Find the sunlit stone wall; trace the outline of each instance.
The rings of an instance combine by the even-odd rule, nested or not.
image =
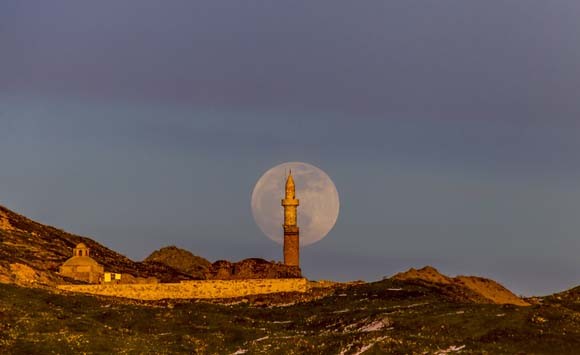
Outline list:
[[[176,299],[203,298],[207,299],[216,298],[228,298],[244,296],[255,294],[262,294],[284,292],[305,292],[307,288],[307,280],[303,278],[293,279],[258,279],[236,280],[212,280],[184,281],[180,283],[140,284],[110,284],[88,285],[59,285],[58,288],[63,290],[100,295],[121,297],[144,300],[156,300],[170,298]]]

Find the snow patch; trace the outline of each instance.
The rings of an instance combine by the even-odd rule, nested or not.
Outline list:
[[[383,329],[385,326],[386,325],[382,322],[384,321],[375,321],[371,323],[364,326],[359,329],[362,332],[368,332],[377,331]]]
[[[435,355],[444,355],[449,354],[454,352],[458,352],[462,350],[466,347],[465,345],[457,346],[453,345],[448,348],[443,350],[440,350],[435,353]]]
[[[345,313],[350,311],[350,309],[346,308],[348,309],[345,309],[331,312],[334,314]]]
[[[353,355],[359,355],[365,352],[371,348],[374,344],[374,343],[366,345],[362,347],[361,346],[361,350],[360,348],[359,351],[358,351]]]

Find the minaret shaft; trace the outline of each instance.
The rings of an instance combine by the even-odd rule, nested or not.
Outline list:
[[[284,209],[284,223],[283,227],[284,233],[284,245],[283,249],[284,255],[284,264],[292,266],[299,266],[299,229],[297,225],[297,208],[299,204],[299,200],[295,198],[295,185],[290,171],[290,173],[286,181],[285,192],[285,198],[280,202]]]

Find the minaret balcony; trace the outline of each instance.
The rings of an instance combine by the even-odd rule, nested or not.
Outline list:
[[[281,202],[282,206],[298,206],[299,204],[299,200],[297,199],[282,199]]]

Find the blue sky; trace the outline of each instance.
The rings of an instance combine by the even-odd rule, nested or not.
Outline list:
[[[449,274],[474,274],[494,278],[520,294],[542,294],[569,288],[580,283],[580,157],[580,46],[578,42],[580,5],[575,1],[394,2],[294,1],[290,3],[203,1],[101,1],[88,4],[68,1],[3,1],[0,5],[0,203],[30,217],[92,238],[138,261],[164,245],[175,244],[212,260],[257,257],[279,260],[282,251],[253,224],[249,200],[253,185],[264,171],[284,161],[303,161],[319,166],[333,178],[341,196],[341,212],[338,223],[325,240],[302,251],[303,272],[310,278],[374,280],[406,269],[430,264]]]

